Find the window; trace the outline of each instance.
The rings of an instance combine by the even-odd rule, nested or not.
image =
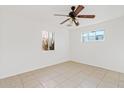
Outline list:
[[[55,33],[53,32],[42,31],[42,49],[46,51],[50,50],[54,50],[55,44]]]
[[[82,33],[81,36],[81,40],[84,42],[90,42],[99,41],[103,41],[104,39],[104,30],[100,29],[99,30],[88,32]]]

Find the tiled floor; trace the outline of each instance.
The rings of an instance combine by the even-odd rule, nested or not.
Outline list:
[[[115,88],[117,87],[124,88],[124,73],[120,73],[104,69],[92,66],[87,65],[74,62],[67,62],[59,64],[53,66],[45,67],[47,68],[40,69],[26,73],[11,77],[3,79],[0,80],[0,87],[3,88],[39,88]]]

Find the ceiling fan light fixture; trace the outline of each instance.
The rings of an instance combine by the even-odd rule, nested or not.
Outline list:
[[[67,26],[73,26],[73,20],[71,18],[69,21],[69,25],[68,23]]]

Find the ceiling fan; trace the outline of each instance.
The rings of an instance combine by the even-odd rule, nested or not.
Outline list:
[[[79,21],[78,23],[77,18],[95,18],[95,15],[78,15],[84,8],[84,6],[82,5],[78,5],[77,8],[74,6],[71,7],[71,11],[72,9],[71,13],[70,11],[68,15],[55,14],[55,16],[64,16],[69,17],[64,21],[59,24],[64,24],[66,22],[70,20],[73,21],[70,23],[73,23],[74,22],[77,27],[79,25]]]

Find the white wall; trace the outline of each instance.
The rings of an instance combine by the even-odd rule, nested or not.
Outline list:
[[[61,62],[67,61],[69,57],[68,51],[69,49],[69,39],[68,34],[69,34],[67,30],[57,27],[51,24],[52,25],[46,24],[43,25],[44,22],[40,23],[35,22],[31,20],[27,19],[22,16],[17,15],[10,13],[12,12],[8,12],[6,13],[1,13],[1,18],[2,20],[0,22],[1,27],[0,30],[0,35],[2,36],[0,39],[0,45],[1,43],[3,47],[1,48],[0,46],[0,51],[3,50],[3,52],[1,56],[2,57],[2,61],[0,61],[0,78],[2,78],[17,74],[29,71],[35,69],[41,68],[47,66],[60,63]],[[41,49],[41,32],[42,30],[51,31],[55,32],[55,51],[52,51],[46,52]]]
[[[0,63],[2,60],[2,45],[1,47],[2,43],[1,34],[2,34],[0,30]]]
[[[123,27],[124,21],[124,17],[119,18],[101,23],[90,26],[80,28],[76,30],[72,31],[68,31],[64,29],[63,30],[64,26],[59,27],[53,24],[50,24],[53,22],[47,23],[41,21],[41,23],[34,21],[34,16],[32,21],[30,18],[26,18],[22,15],[18,14],[17,15],[12,13],[13,12],[3,11],[5,12],[0,12],[0,78],[2,78],[17,74],[44,67],[62,62],[67,61],[71,59],[71,60],[87,64],[98,66],[105,68],[122,72],[124,72],[124,56],[123,58],[124,53],[123,52],[124,44],[123,40],[124,40],[123,34],[124,36],[124,25]],[[87,43],[88,44],[81,43],[81,32],[85,32],[90,31],[97,29],[98,28],[104,28],[105,30],[105,41],[103,42]],[[42,51],[41,46],[41,32],[42,30],[51,31],[55,32],[55,51],[50,51],[48,52]]]
[[[2,64],[3,52],[3,45],[2,42],[3,44],[2,36],[3,38],[2,27],[2,15],[0,15],[0,21],[1,19],[0,24],[0,66]]]
[[[124,72],[124,17],[122,17],[115,19],[111,20],[101,23],[85,27],[80,28],[73,31],[70,31],[70,45],[71,49],[70,50],[71,58],[74,62],[75,61],[87,64],[101,67],[117,71],[122,72]],[[81,32],[86,32],[91,31],[101,28],[105,29],[105,41],[103,42],[85,43],[81,43]]]

